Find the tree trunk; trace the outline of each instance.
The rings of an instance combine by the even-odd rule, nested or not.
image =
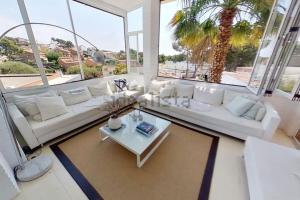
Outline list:
[[[236,14],[236,8],[233,8],[229,9],[225,9],[221,12],[221,16],[219,30],[218,38],[216,46],[214,52],[214,56],[213,65],[211,69],[210,70],[210,82],[219,83],[221,82],[222,73],[224,69],[226,60],[226,57],[230,46],[229,42],[232,34],[232,28],[233,20]]]

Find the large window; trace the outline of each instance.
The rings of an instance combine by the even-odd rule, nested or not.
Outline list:
[[[220,75],[220,81],[215,81],[220,83],[246,86],[249,81],[260,40],[263,36],[264,28],[268,20],[268,14],[272,8],[273,1],[269,1],[257,10],[253,9],[258,7],[262,5],[251,1],[240,2],[236,8],[236,12],[234,15],[231,26],[231,36],[227,39],[229,48],[227,52],[226,47],[226,42],[219,42],[226,40],[219,30],[221,22],[221,14],[226,6],[222,1],[215,1],[210,4],[204,5],[201,9],[197,8],[196,1],[191,1],[190,5],[185,5],[179,0],[167,1],[161,1],[160,14],[160,30],[159,53],[159,65],[158,76],[204,81],[202,80],[213,80],[214,76]],[[224,66],[220,65],[217,60],[223,56],[225,61]],[[218,37],[223,37],[221,41]]]
[[[143,74],[143,11],[142,7],[132,11],[127,14],[128,20],[128,39],[129,43],[130,61],[130,70],[131,72],[135,72],[141,74]]]
[[[27,23],[9,32],[0,42],[0,75],[1,85],[5,90],[43,85],[47,84],[52,85],[81,80],[86,79],[97,78],[109,75],[122,74],[127,73],[124,25],[124,17],[120,16],[83,4],[71,0],[15,0],[12,1],[0,0],[0,35],[14,26]],[[21,9],[17,6],[20,1]],[[22,15],[18,12],[22,10]],[[68,1],[70,5],[68,8]]]
[[[274,69],[275,65],[274,61],[278,51],[280,47],[278,45],[280,35],[285,31],[281,29],[285,21],[285,18],[288,12],[290,4],[291,4],[292,0],[279,0],[275,4],[267,27],[265,33],[264,37],[257,55],[256,61],[254,64],[254,68],[251,79],[249,83],[250,88],[254,90],[255,92],[259,91],[264,84],[263,81],[265,81]]]
[[[31,25],[36,41],[39,50],[39,54],[43,63],[44,68],[46,69],[46,73],[49,85],[52,85],[81,80],[82,79],[80,71],[80,62],[78,58],[77,50],[75,45],[73,33],[57,27],[58,26],[72,31],[67,5],[66,1],[62,0],[27,0],[25,1],[28,14],[31,22],[36,22],[50,24],[50,25],[35,24]]]
[[[125,46],[124,19],[123,17],[112,14],[71,0],[71,7],[73,19],[75,27],[75,31],[86,39],[100,50],[95,54],[97,57],[97,62],[91,58],[90,52],[95,48],[85,41],[78,37],[78,42],[80,49],[84,56],[84,67],[97,72],[96,76],[104,76],[116,74],[122,74],[127,73],[126,55]],[[88,78],[93,75],[87,75]]]
[[[5,90],[6,89],[24,88],[29,87],[38,86],[43,84],[40,74],[40,72],[35,60],[34,54],[31,47],[31,42],[29,41],[24,25],[8,33],[5,37],[0,40],[0,79]],[[12,27],[23,23],[19,10],[18,5],[16,0],[9,1],[5,0],[0,0],[0,34],[4,33],[7,30]]]

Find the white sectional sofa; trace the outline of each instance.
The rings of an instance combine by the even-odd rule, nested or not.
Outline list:
[[[182,120],[216,131],[244,140],[249,136],[267,139],[267,140],[271,139],[277,128],[280,122],[280,118],[278,114],[274,109],[271,104],[264,102],[262,97],[258,97],[249,93],[238,92],[223,88],[219,85],[205,84],[192,85],[168,82],[165,81],[165,84],[161,83],[150,85],[150,88],[148,92],[139,98],[140,106],[144,108],[152,110]],[[231,113],[226,107],[235,96],[242,96],[261,102],[264,106],[265,111],[260,120],[251,120],[247,119],[242,116],[237,116]],[[169,89],[173,87],[173,92],[163,90],[163,88]],[[175,92],[179,89],[179,94]],[[185,94],[185,98],[181,96]]]
[[[300,196],[300,151],[295,149],[289,148],[251,137],[247,137],[244,153],[244,158],[247,177],[249,192],[251,200],[298,200]]]
[[[97,91],[93,91],[95,95],[91,95],[91,97],[79,103],[76,103],[72,105],[66,105],[66,113],[47,120],[36,119],[32,116],[24,114],[14,99],[14,97],[8,98],[8,109],[14,123],[30,148],[34,148],[50,140],[96,120],[108,115],[110,112],[105,108],[106,102],[111,102],[121,98],[121,103],[123,107],[127,106],[135,102],[135,99],[139,96],[143,94],[143,87],[139,87],[133,90],[128,91],[116,92],[109,94],[113,91],[109,91],[107,84],[97,85]],[[52,88],[36,92],[39,93],[30,94],[30,96],[51,91],[51,93],[56,93],[58,96],[62,90],[55,90]]]

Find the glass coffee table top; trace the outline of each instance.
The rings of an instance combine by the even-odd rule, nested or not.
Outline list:
[[[99,131],[106,136],[107,136],[113,140],[126,148],[133,153],[137,155],[141,155],[157,138],[167,130],[171,123],[170,121],[166,120],[144,112],[140,111],[140,113],[143,117],[142,121],[136,120],[135,122],[130,115],[132,115],[135,111],[137,115],[139,111],[135,110],[121,117],[122,124],[126,125],[119,130],[113,131],[104,126],[100,127]],[[146,136],[136,131],[137,125],[143,121],[150,123],[155,126],[156,130],[151,136]]]

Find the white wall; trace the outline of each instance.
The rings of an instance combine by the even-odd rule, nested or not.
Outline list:
[[[275,93],[272,97],[266,97],[266,100],[270,102],[278,112],[281,118],[281,122],[279,128],[283,130],[287,135],[291,136],[295,136],[296,134],[300,128],[300,102],[296,102],[292,101],[285,96],[279,93]]]

